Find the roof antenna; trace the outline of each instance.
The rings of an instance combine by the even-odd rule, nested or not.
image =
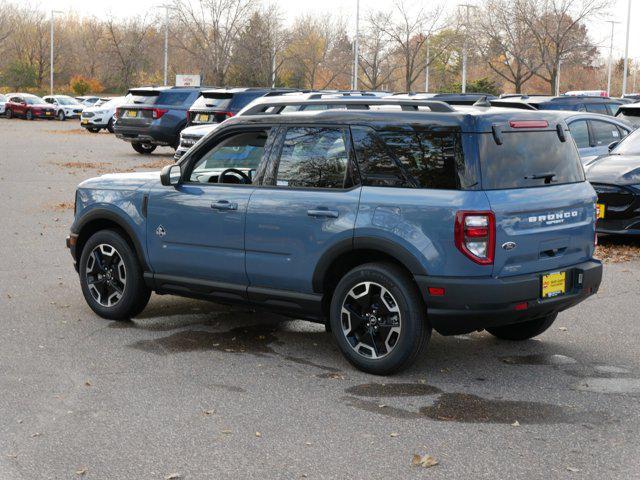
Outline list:
[[[484,96],[480,98],[472,105],[475,107],[490,107],[492,106],[490,102],[489,101],[487,96]]]

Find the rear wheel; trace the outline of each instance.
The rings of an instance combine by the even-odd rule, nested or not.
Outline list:
[[[11,119],[13,117],[13,113],[11,109],[6,109],[6,110],[5,114],[8,119]]]
[[[133,142],[132,145],[133,149],[137,152],[141,154],[150,154],[156,149],[155,145],[145,143]]]
[[[354,268],[341,279],[334,292],[330,309],[330,328],[343,354],[355,367],[369,373],[384,375],[393,373],[409,366],[415,360],[430,338],[431,328],[427,322],[425,309],[419,297],[419,293],[408,274],[395,265],[387,263],[371,263]]]
[[[79,269],[80,281],[84,297],[91,309],[101,317],[113,320],[125,320],[136,316],[144,309],[150,299],[150,291],[144,281],[140,264],[134,251],[127,242],[118,232],[111,230],[101,230],[91,236],[83,248],[80,260]]]
[[[107,129],[109,133],[114,133],[113,120],[113,118],[110,118],[108,123],[107,125]]]
[[[87,130],[92,133],[99,133],[100,129],[101,128],[93,127],[88,127]]]
[[[487,331],[496,337],[504,340],[521,341],[533,338],[547,330],[554,322],[557,317],[557,313],[536,319],[516,324],[486,328]]]

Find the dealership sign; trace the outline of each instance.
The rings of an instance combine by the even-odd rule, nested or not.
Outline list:
[[[175,86],[200,86],[201,78],[200,80],[200,75],[180,74],[176,76],[176,81]]]

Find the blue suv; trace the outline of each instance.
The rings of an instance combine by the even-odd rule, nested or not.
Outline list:
[[[561,116],[555,113],[484,107],[452,107],[439,101],[340,99],[340,110],[247,115],[226,120],[177,162],[158,173],[111,174],[85,181],[77,188],[75,216],[67,242],[79,273],[82,292],[91,309],[104,318],[122,320],[136,316],[146,307],[151,291],[268,308],[295,317],[325,323],[348,360],[360,370],[387,375],[411,364],[426,344],[433,329],[446,336],[484,329],[501,339],[524,340],[544,332],[559,313],[598,291],[603,265],[594,256],[596,194],[585,178],[575,145]],[[297,99],[263,100],[284,105]],[[308,102],[326,104],[337,101],[322,99]]]

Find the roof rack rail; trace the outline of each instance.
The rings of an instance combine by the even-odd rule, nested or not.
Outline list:
[[[323,98],[297,99],[293,97],[262,97],[256,100],[243,109],[242,115],[280,114],[286,106],[305,105],[323,105],[337,107],[344,107],[348,110],[368,110],[372,106],[400,106],[403,111],[418,111],[419,107],[427,107],[433,112],[455,112],[456,110],[444,102],[433,100],[394,99],[389,97],[363,96],[348,96],[338,97],[334,95],[333,97]]]

